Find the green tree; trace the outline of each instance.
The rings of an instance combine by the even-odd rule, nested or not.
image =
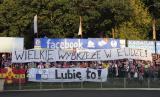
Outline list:
[[[119,34],[121,38],[134,39],[148,39],[148,30],[150,29],[151,23],[151,17],[147,9],[148,8],[145,8],[143,3],[139,0],[129,0],[128,2],[129,6],[129,10],[130,9],[132,13],[130,18],[129,20],[124,22],[119,25],[119,27],[117,27],[117,32],[121,33]]]
[[[112,37],[112,32],[115,31],[115,38],[139,39],[147,39],[148,32],[151,28],[151,16],[148,10],[144,5],[143,0],[2,0],[0,3],[0,36],[8,36],[25,37],[25,48],[29,48],[33,47],[33,40],[35,36],[33,30],[33,19],[36,14],[38,15],[38,37],[42,37],[46,36],[50,38],[65,38],[69,37],[71,38],[78,37],[77,33],[79,28],[79,16],[82,16],[83,36],[84,38],[93,37],[100,37],[106,34],[108,37]]]
[[[156,28],[155,26],[156,30],[157,34],[156,32],[157,36],[156,34],[158,40],[160,40],[160,33],[159,35],[160,28],[159,23],[160,25],[160,0],[140,0],[143,2],[150,13],[152,17],[152,19],[155,19],[156,23],[155,21],[156,25]],[[149,34],[151,40],[152,38],[152,25],[149,27],[151,27],[149,31],[150,32],[150,36]]]

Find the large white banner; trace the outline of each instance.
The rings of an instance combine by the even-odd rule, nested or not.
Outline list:
[[[46,62],[63,61],[102,61],[109,60],[126,59],[133,59],[144,60],[148,60],[152,61],[152,56],[150,50],[144,49],[126,48],[116,48],[114,49],[98,49],[94,50],[88,49],[73,51],[62,50],[48,49],[33,49],[29,50],[15,51],[12,52],[12,62],[18,63],[25,62],[39,62],[41,61]]]
[[[43,69],[31,68],[28,73],[29,75],[29,79],[28,79],[29,81],[40,82],[79,82],[86,81],[99,82],[103,82],[107,81],[108,70],[107,68],[103,69],[99,69],[83,68],[55,68]]]

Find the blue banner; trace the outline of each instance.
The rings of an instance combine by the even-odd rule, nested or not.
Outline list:
[[[94,49],[107,49],[116,48],[120,48],[120,40],[119,39],[105,38],[88,38],[88,43],[87,48]]]
[[[87,39],[67,39],[63,38],[65,39],[57,38],[52,39],[50,38],[36,38],[35,40],[34,47],[37,48],[42,48],[57,49],[64,49],[79,48],[84,48],[88,46],[86,46],[87,44]]]
[[[57,49],[69,49],[76,48],[95,49],[103,49],[116,48],[120,48],[120,41],[119,39],[105,38],[96,38],[82,39],[78,39],[74,38],[76,39],[67,38],[61,39],[63,38],[36,38],[35,41],[34,47],[37,48],[42,48]]]

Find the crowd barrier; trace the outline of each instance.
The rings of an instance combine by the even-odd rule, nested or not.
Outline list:
[[[160,79],[156,78],[150,78],[141,80],[137,79],[118,78],[107,78],[109,79],[105,82],[89,82],[85,81],[81,82],[32,82],[28,81],[25,83],[21,83],[5,84],[4,86],[4,90],[32,90],[37,89],[35,90],[50,89],[73,89],[71,88],[76,89],[74,88],[80,89],[84,89],[91,88],[95,89],[114,88],[138,88],[136,89],[141,88],[148,88],[146,89],[153,88],[158,88],[156,89],[160,88]]]

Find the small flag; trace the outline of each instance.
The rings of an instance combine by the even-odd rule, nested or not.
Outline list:
[[[37,15],[35,15],[34,18],[34,33],[37,33]]]
[[[152,26],[153,30],[153,40],[156,40],[156,27],[155,26],[156,22],[154,18]]]
[[[82,19],[80,15],[80,22],[78,35],[81,35],[82,37]]]

